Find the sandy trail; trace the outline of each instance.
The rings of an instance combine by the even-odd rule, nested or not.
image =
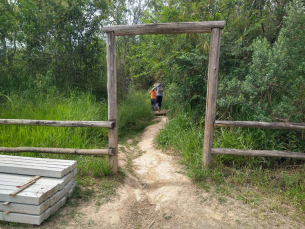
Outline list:
[[[64,228],[82,228],[86,227],[95,228],[120,228],[122,229],[129,228],[220,228],[303,228],[288,218],[277,213],[266,212],[257,207],[253,208],[249,205],[225,196],[225,201],[219,201],[220,196],[213,192],[208,193],[195,187],[187,176],[178,172],[183,170],[177,160],[177,156],[166,154],[155,148],[153,141],[159,131],[165,124],[167,118],[161,117],[159,123],[147,127],[138,145],[139,150],[144,151],[142,155],[132,161],[134,173],[130,174],[126,168],[128,155],[134,148],[119,153],[119,164],[127,175],[124,184],[118,188],[116,197],[111,201],[97,208],[91,203],[78,207],[77,210],[81,212],[79,219],[77,217]]]

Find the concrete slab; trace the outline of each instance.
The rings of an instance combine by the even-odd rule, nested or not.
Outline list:
[[[5,173],[9,173],[27,175],[35,175],[53,177],[60,178],[72,171],[76,168],[77,162],[75,161],[51,159],[45,159],[30,157],[22,157],[14,156],[0,155],[0,172]]]
[[[69,167],[64,169],[56,168],[47,168],[39,166],[26,165],[20,166],[22,165],[17,165],[0,163],[0,172],[3,173],[21,174],[24,175],[35,175],[44,176],[61,178],[69,172]]]
[[[58,163],[60,163],[70,165],[77,163],[76,161],[72,160],[53,159],[47,158],[43,158],[29,157],[21,156],[5,155],[0,155],[0,160],[2,160],[4,158],[12,158],[16,160],[19,159],[24,160],[28,160],[32,161],[33,159],[33,158],[37,161],[47,161],[45,162],[56,161]]]
[[[63,189],[63,188],[69,180],[70,181],[73,176],[76,176],[77,172],[77,168],[71,172],[66,175],[62,178],[56,178],[42,177],[36,181],[35,185],[39,185],[38,184],[42,186],[45,185],[55,184],[59,184],[59,190]],[[5,173],[0,173],[0,187],[3,185],[8,185],[8,184],[16,186],[24,183],[30,179],[34,177],[33,176],[25,175],[9,174]]]
[[[34,215],[40,215],[45,211],[51,206],[51,198],[49,198],[43,202],[39,205],[22,204],[16,203],[10,203],[8,206],[2,204],[6,202],[0,201],[0,211],[7,212],[16,213],[20,213]],[[63,190],[62,194],[61,192],[56,193],[58,194],[57,198],[53,199],[53,204],[53,205],[57,203],[54,203],[60,196],[63,196],[60,200],[62,200],[64,196],[65,198],[70,198],[76,185],[76,182],[73,183],[73,181],[70,183],[73,185],[67,185],[66,188],[69,191]],[[62,207],[63,203],[63,201],[61,205]]]
[[[9,194],[18,189],[14,187],[15,183],[12,185],[0,185],[0,201],[5,202],[19,203],[26,204],[39,205],[48,198],[53,196],[57,194],[59,190],[65,189],[68,183],[69,183],[71,189],[72,184],[75,180],[75,175],[78,170],[75,170],[64,177],[60,179],[42,177],[35,183],[22,191],[15,196],[9,196]],[[0,179],[4,184],[4,180],[12,180],[18,176],[20,179],[20,175],[12,174],[0,174]],[[26,176],[26,180],[22,175],[22,179],[19,184],[32,178],[32,176]],[[52,205],[58,201],[58,199],[62,198],[62,194],[58,197],[53,197],[56,201],[52,200],[51,205]]]
[[[52,196],[50,198],[50,204],[51,206],[55,204],[57,202],[67,194],[74,184],[76,178],[74,177],[65,185],[64,189],[61,190],[56,193]]]
[[[29,214],[13,213],[9,213],[8,215],[4,215],[2,211],[0,211],[0,220],[2,221],[6,221],[18,223],[22,223],[39,225],[50,216],[56,212],[61,207],[66,203],[67,198],[68,194],[65,195],[67,196],[63,196],[57,203],[45,210],[42,214],[38,215]],[[70,191],[72,190],[68,190],[67,192]]]

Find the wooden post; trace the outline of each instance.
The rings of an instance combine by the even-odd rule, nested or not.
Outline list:
[[[109,148],[113,149],[114,156],[109,156],[109,165],[112,166],[112,172],[117,174],[118,170],[118,141],[117,118],[117,86],[116,63],[116,47],[115,36],[114,32],[106,32],[107,66],[107,81],[108,103],[108,121],[114,121],[116,125],[113,129],[109,129],[108,134],[109,144]]]
[[[211,150],[213,146],[213,140],[214,126],[216,109],[217,91],[218,78],[219,62],[220,45],[221,37],[221,29],[217,28],[213,28],[211,32],[210,49],[209,57],[208,76],[207,90],[206,105],[205,128],[204,135],[203,158],[202,165],[206,168],[208,168],[211,162],[212,158],[211,154]]]

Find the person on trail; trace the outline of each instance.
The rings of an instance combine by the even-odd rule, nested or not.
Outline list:
[[[157,90],[156,101],[157,105],[158,103],[158,112],[160,112],[162,103],[163,91],[164,93],[164,100],[166,100],[166,94],[165,87],[161,84],[158,83],[153,89],[156,89]]]
[[[151,100],[151,108],[153,112],[154,110],[156,105],[156,101],[157,89],[153,89],[156,87],[156,84],[154,84],[154,88],[152,88],[151,92],[150,90]]]

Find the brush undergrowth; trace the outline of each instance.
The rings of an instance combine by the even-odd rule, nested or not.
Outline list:
[[[0,119],[26,119],[49,120],[75,120],[98,121],[104,121],[108,120],[107,105],[106,101],[97,102],[90,93],[71,92],[69,97],[56,93],[29,95],[26,93],[17,95],[16,93],[3,97],[0,101]],[[87,149],[104,148],[108,148],[108,129],[104,128],[58,127],[24,126],[12,125],[0,125],[0,145],[4,147],[18,147],[22,146],[41,147],[70,148]],[[119,139],[131,137],[140,132],[148,125],[153,117],[151,113],[149,101],[146,96],[140,93],[134,93],[125,100],[120,102],[118,106],[118,127]],[[77,181],[82,186],[87,186],[91,185],[93,181],[92,177],[102,177],[111,174],[111,169],[108,165],[108,157],[104,156],[87,156],[29,153],[28,152],[17,154],[21,156],[67,159],[76,160],[78,163],[78,172]]]
[[[159,134],[156,140],[161,147],[173,149],[182,156],[182,162],[186,165],[188,175],[201,186],[207,190],[213,186],[217,191],[221,190],[224,194],[233,195],[232,189],[238,192],[239,199],[247,203],[258,204],[257,191],[253,192],[248,191],[251,186],[260,193],[261,200],[266,198],[275,199],[280,199],[283,204],[292,205],[299,211],[305,212],[305,168],[304,161],[290,158],[253,157],[226,155],[217,155],[213,156],[214,160],[209,170],[202,170],[202,156],[204,127],[195,123],[190,119],[191,115],[187,112],[179,111],[173,119],[169,120],[165,128]],[[300,140],[301,133],[297,131],[248,128],[217,128],[214,134],[214,148],[230,148],[260,150],[281,150],[299,152],[304,152],[304,142]],[[284,211],[280,204],[277,209],[279,211]],[[285,213],[289,214],[287,208]]]

